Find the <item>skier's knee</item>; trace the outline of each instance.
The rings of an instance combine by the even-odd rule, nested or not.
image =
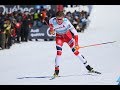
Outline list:
[[[75,51],[74,54],[77,56],[79,53],[79,51]]]
[[[57,51],[57,55],[61,55],[62,53],[62,51]]]
[[[60,46],[56,46],[57,51],[57,55],[61,55],[62,53],[62,48]]]
[[[73,48],[72,47],[72,52],[77,56],[79,53],[78,49],[77,51]]]
[[[58,46],[56,46],[57,51],[58,50],[61,50],[62,52],[62,47]]]

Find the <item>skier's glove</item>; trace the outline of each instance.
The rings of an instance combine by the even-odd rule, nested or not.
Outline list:
[[[55,32],[53,28],[53,24],[49,24],[49,29],[50,27],[49,33],[53,35],[55,34]]]
[[[74,47],[75,51],[79,50],[80,46],[78,45],[77,45]]]
[[[50,29],[49,33],[53,35],[55,34],[55,31],[52,29]]]

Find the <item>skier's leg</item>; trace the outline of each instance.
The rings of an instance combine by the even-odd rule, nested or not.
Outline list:
[[[79,59],[84,65],[88,71],[91,71],[93,68],[89,65],[88,65],[87,61],[83,55],[81,55],[79,51],[74,49],[75,44],[74,46],[74,40],[70,39],[73,41],[69,41],[68,44],[70,47],[72,51]],[[70,42],[72,43],[69,43]]]
[[[62,52],[63,40],[60,38],[56,38],[56,48],[57,52],[55,60],[55,71],[54,75],[57,75],[58,77],[59,71],[59,66],[61,59]]]

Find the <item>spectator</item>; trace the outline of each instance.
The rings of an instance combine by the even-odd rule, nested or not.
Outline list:
[[[47,13],[46,9],[43,9],[40,14],[41,18],[41,22],[43,22],[44,24],[44,22],[47,17]]]
[[[10,48],[11,44],[11,23],[9,19],[6,19],[4,23],[4,27],[5,39],[5,48],[8,49]]]
[[[38,26],[39,16],[38,12],[36,11],[38,11],[37,9],[33,15],[34,23],[33,27],[34,26]]]
[[[21,41],[23,41],[27,42],[28,41],[29,29],[29,21],[27,15],[26,15],[22,22],[21,31]]]
[[[4,29],[3,24],[4,26],[4,20],[3,22],[1,18],[0,21],[0,47],[3,49],[5,49],[5,36]]]

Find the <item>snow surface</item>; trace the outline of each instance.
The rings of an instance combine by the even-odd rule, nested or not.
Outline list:
[[[79,59],[75,56],[74,55],[71,50],[66,43],[65,45],[64,43],[63,50],[62,59],[60,63],[60,76],[63,76],[53,80],[49,80],[51,75],[53,75],[54,71],[54,66],[56,51],[55,45],[55,41],[34,41],[24,42],[20,44],[16,44],[11,47],[11,49],[0,50],[0,85],[117,85],[118,83],[117,81],[120,75],[120,35],[119,37],[120,31],[120,5],[94,5],[93,8],[90,18],[91,22],[89,28],[86,29],[84,33],[79,33],[79,42],[81,46],[92,44],[101,43],[111,41],[116,41],[118,42],[103,45],[90,47],[82,48],[80,50],[81,54],[85,57],[90,65],[96,70],[100,71],[103,74],[99,75],[94,75],[94,76],[86,74],[88,73],[84,66]],[[25,77],[27,78],[22,78]]]

